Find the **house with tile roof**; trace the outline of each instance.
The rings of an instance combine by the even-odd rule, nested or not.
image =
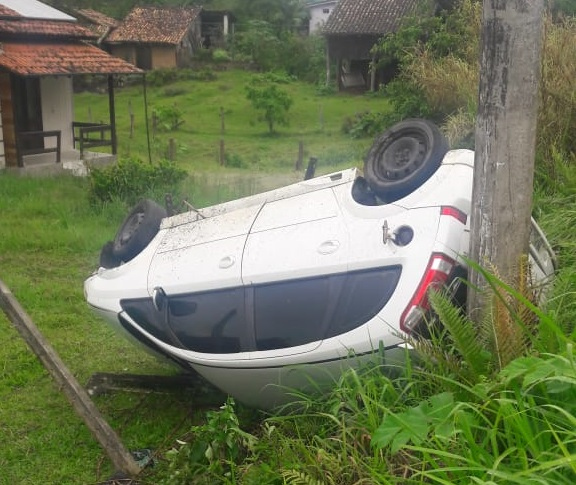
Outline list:
[[[111,53],[128,61],[145,70],[163,68],[184,67],[188,65],[195,51],[201,48],[201,7],[134,7],[117,28],[107,36],[106,43]]]
[[[375,71],[371,70],[371,64],[376,60],[371,51],[373,46],[383,37],[395,33],[405,18],[416,15],[431,15],[430,1],[426,0],[339,0],[324,26],[322,31],[327,41],[327,55],[330,61],[336,61],[336,78],[339,89],[356,88],[374,90],[377,86],[390,80],[391,72],[386,70]],[[326,78],[330,78],[329,72]]]
[[[95,163],[101,158],[107,161],[115,159],[116,145],[113,77],[118,74],[127,75],[134,74],[143,75],[142,71],[126,61],[110,55],[92,44],[96,34],[78,24],[76,19],[37,0],[0,0],[0,167],[26,173],[33,172],[59,171],[68,164],[89,161]],[[103,75],[108,81],[110,116],[109,123],[93,123],[74,120],[72,77],[84,75]],[[112,154],[105,154],[88,151],[95,146],[105,146],[111,148]]]
[[[320,34],[326,21],[338,2],[338,0],[305,0],[305,8],[307,9],[309,17],[309,34]]]
[[[227,11],[205,10],[199,6],[194,7],[134,7],[116,29],[106,36],[104,44],[111,53],[128,61],[145,70],[164,68],[174,68],[189,67],[192,59],[201,48],[224,47],[228,36],[233,30],[234,15]]]

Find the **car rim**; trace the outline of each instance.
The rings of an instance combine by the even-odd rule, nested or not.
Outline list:
[[[396,180],[404,178],[417,170],[423,163],[425,159],[427,151],[427,146],[425,140],[414,133],[409,136],[405,136],[393,141],[388,146],[384,147],[383,152],[378,164],[379,175],[383,178],[390,180]]]

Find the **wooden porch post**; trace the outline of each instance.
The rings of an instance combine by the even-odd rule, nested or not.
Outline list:
[[[109,111],[111,131],[112,154],[115,155],[117,154],[117,138],[116,134],[115,111],[114,88],[114,83],[113,76],[111,73],[108,77],[108,83],[109,105]]]

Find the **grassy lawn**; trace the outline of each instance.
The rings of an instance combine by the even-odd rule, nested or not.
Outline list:
[[[342,134],[342,125],[346,119],[364,111],[381,112],[389,109],[387,100],[366,95],[337,94],[322,96],[317,94],[316,86],[294,82],[279,85],[289,92],[294,101],[289,113],[289,126],[277,126],[276,133],[269,135],[266,123],[258,121],[258,115],[246,98],[245,87],[254,73],[240,70],[216,71],[216,79],[212,81],[179,81],[163,87],[147,89],[148,113],[150,120],[155,109],[176,106],[182,113],[183,124],[174,132],[157,132],[155,137],[150,123],[151,152],[153,160],[166,157],[170,138],[174,139],[177,146],[176,159],[184,167],[190,170],[218,170],[220,141],[223,137],[226,155],[250,170],[291,170],[297,160],[300,141],[304,143],[304,163],[311,157],[318,157],[320,167],[362,162],[363,157],[372,140],[367,138],[355,140]],[[148,160],[143,86],[139,85],[118,89],[116,93],[116,112],[120,156],[134,156]],[[108,100],[107,95],[83,92],[75,97],[75,119],[79,121],[108,121]],[[130,111],[134,116],[134,137],[130,139]],[[225,134],[221,135],[221,108],[224,114]]]

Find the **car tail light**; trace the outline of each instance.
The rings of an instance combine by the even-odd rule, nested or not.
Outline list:
[[[415,293],[400,318],[400,328],[407,333],[411,333],[422,321],[430,307],[428,296],[429,289],[440,289],[444,284],[448,278],[454,267],[455,261],[446,255],[441,253],[434,253],[431,257],[423,277]]]
[[[461,210],[451,206],[442,206],[441,209],[441,215],[444,216],[449,216],[453,217],[463,224],[466,224],[467,220],[467,214],[462,211]]]

